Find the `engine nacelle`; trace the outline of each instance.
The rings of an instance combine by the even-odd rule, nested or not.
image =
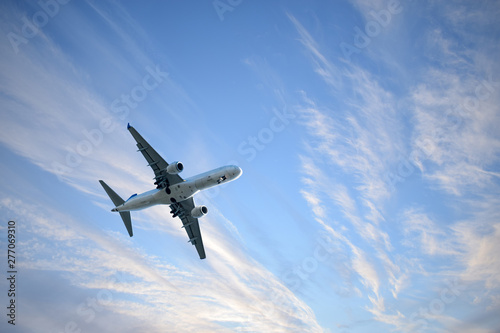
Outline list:
[[[166,172],[170,174],[179,174],[183,169],[183,164],[180,162],[174,162],[170,164],[169,164],[167,168],[166,167]]]
[[[206,206],[202,205],[201,206],[197,206],[192,209],[191,212],[191,216],[194,218],[200,218],[207,214],[208,213],[208,209]]]

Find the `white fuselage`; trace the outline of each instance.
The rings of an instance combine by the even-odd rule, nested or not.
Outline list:
[[[116,207],[111,211],[127,211],[140,210],[154,205],[163,204],[171,204],[177,202],[181,202],[191,197],[198,192],[236,179],[241,175],[242,171],[238,166],[231,165],[218,168],[187,179],[182,182],[172,185],[167,188],[155,189],[140,194],[136,194],[132,196],[121,205]]]

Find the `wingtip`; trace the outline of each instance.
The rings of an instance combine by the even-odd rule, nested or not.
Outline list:
[[[131,126],[129,122],[127,125],[127,129],[131,128]]]

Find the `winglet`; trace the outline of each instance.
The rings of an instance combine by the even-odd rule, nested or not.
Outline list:
[[[129,129],[131,126],[129,122],[127,125],[127,129]]]

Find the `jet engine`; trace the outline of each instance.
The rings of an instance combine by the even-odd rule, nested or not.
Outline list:
[[[174,162],[170,164],[169,164],[167,168],[166,167],[166,172],[170,174],[177,174],[181,172],[182,172],[183,168],[183,164],[180,162]]]
[[[200,218],[208,213],[208,209],[206,206],[202,205],[201,206],[197,206],[192,209],[191,212],[191,216],[194,218]]]

